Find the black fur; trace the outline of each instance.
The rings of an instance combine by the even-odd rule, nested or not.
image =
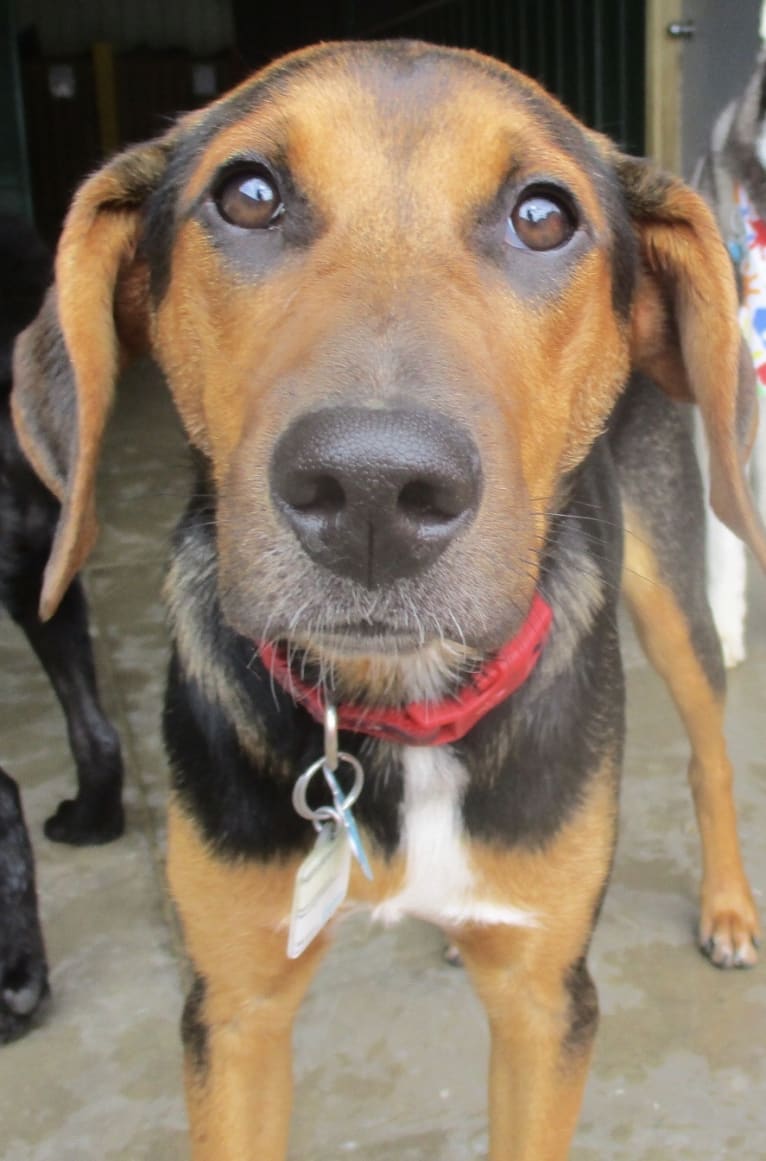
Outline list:
[[[0,769],[0,1044],[15,1039],[29,1029],[42,1002],[48,994],[47,964],[41,928],[38,916],[33,854],[23,816],[17,785],[4,770]]]
[[[189,1053],[196,1072],[201,1075],[206,1071],[208,1064],[208,1032],[202,1014],[206,990],[205,979],[200,975],[196,975],[187,996],[182,1015],[181,1028],[183,1044]]]
[[[184,676],[175,654],[170,664],[164,719],[164,732],[176,790],[209,839],[221,853],[267,859],[308,845],[312,832],[311,825],[296,814],[290,802],[291,785],[282,762],[274,754],[259,764],[243,749],[234,724],[216,704],[206,697],[198,682]],[[287,711],[283,727],[278,733],[266,734],[284,752],[284,739],[291,740],[296,772],[320,756],[318,731],[303,713]],[[268,680],[261,670],[254,680],[261,682],[261,695],[255,709],[262,708],[269,697]]]
[[[633,510],[640,513],[652,532],[652,540],[663,579],[684,611],[693,647],[712,689],[722,696],[727,685],[720,644],[707,600],[704,568],[699,567],[705,556],[705,517],[704,494],[699,465],[682,410],[646,378],[636,376],[621,400],[613,421],[611,442],[617,466],[622,494]],[[683,496],[683,505],[668,503],[668,496]],[[652,464],[652,471],[646,471],[646,463]]]
[[[581,957],[570,969],[565,979],[566,989],[570,997],[569,1030],[565,1045],[568,1052],[575,1053],[588,1050],[596,1033],[599,1017],[598,1002],[596,989],[587,967],[585,957]]]

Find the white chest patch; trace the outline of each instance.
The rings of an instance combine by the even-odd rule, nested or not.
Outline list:
[[[466,771],[447,747],[406,747],[403,752],[404,787],[402,849],[406,860],[406,875],[403,889],[374,908],[373,918],[389,925],[406,916],[412,916],[443,926],[459,926],[466,923],[497,924],[530,927],[538,926],[537,917],[528,910],[482,898],[481,888],[471,867],[462,834],[461,804],[467,781]]]

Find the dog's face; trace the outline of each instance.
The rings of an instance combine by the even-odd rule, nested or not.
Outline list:
[[[519,626],[537,579],[540,551],[560,482],[599,434],[628,372],[628,317],[615,309],[615,250],[634,247],[626,214],[619,217],[620,237],[608,212],[620,203],[596,147],[565,113],[545,105],[528,83],[469,55],[389,49],[300,59],[240,92],[241,118],[211,133],[217,109],[194,128],[176,189],[175,230],[154,322],[154,345],[190,433],[211,460],[219,501],[220,586],[226,614],[238,631],[252,638],[277,637],[337,654],[405,652],[433,639],[482,651],[496,648]]]
[[[57,267],[59,316],[80,397],[79,464],[69,495],[80,517],[107,394],[86,386],[113,369],[114,352],[87,311],[105,314],[103,289],[88,288],[82,263],[103,242],[98,276],[114,282],[118,335],[143,331],[167,378],[190,438],[208,458],[217,494],[219,585],[225,615],[239,632],[255,640],[281,638],[335,662],[364,653],[394,658],[429,645],[438,670],[456,657],[495,650],[522,621],[538,578],[548,525],[572,472],[604,427],[632,364],[649,369],[672,394],[701,398],[710,429],[725,433],[721,480],[736,474],[735,298],[726,256],[703,205],[684,187],[648,170],[584,129],[534,83],[479,55],[414,44],[347,44],[307,50],[279,62],[206,110],[186,118],[160,142],[123,155],[83,187],[64,232]],[[22,397],[16,411],[28,450],[54,486],[66,472],[43,443]],[[41,325],[21,344],[17,374],[44,358]],[[73,532],[59,554],[75,561],[82,536]],[[699,301],[687,288],[693,275],[701,280]]]

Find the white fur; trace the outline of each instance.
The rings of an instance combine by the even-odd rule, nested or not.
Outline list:
[[[708,506],[706,525],[707,544],[706,557],[708,598],[722,645],[724,660],[727,668],[732,668],[744,661],[746,653],[747,575],[747,554],[743,543],[721,523]],[[749,476],[760,514],[766,519],[766,414],[761,400],[761,419],[749,463]],[[706,451],[699,418],[695,425],[696,442],[705,474],[707,479]]]
[[[707,579],[708,597],[723,649],[724,662],[727,668],[733,668],[746,658],[745,627],[747,606],[746,597],[747,566],[745,545],[709,511],[707,519]]]
[[[452,927],[467,923],[496,924],[530,927],[538,926],[538,919],[532,912],[516,906],[497,903],[481,897],[469,860],[462,833],[461,803],[467,780],[466,771],[448,748],[408,747],[403,750],[404,790],[402,845],[406,860],[406,878],[402,891],[375,908],[372,917],[389,925],[408,915],[424,919],[441,926]]]
[[[755,143],[755,153],[762,167],[766,170],[766,122],[762,122],[759,134]]]

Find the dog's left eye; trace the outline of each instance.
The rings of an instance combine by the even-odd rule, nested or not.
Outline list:
[[[224,220],[241,228],[253,230],[269,228],[283,214],[284,206],[275,180],[264,168],[258,167],[252,170],[240,171],[224,179],[214,194],[214,202]]]
[[[527,191],[520,196],[507,221],[505,241],[516,248],[537,251],[547,251],[559,248],[571,238],[577,225],[574,215],[564,200],[549,192],[542,191]]]

